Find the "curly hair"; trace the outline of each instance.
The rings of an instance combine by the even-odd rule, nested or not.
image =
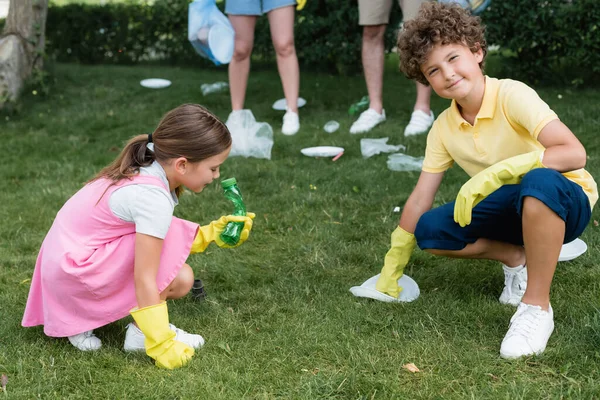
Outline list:
[[[425,85],[430,85],[419,67],[425,63],[429,54],[433,47],[439,44],[443,45],[460,43],[466,45],[473,53],[481,48],[484,56],[480,66],[483,72],[485,56],[487,52],[487,46],[484,34],[485,28],[481,23],[480,18],[472,15],[466,10],[454,3],[441,3],[428,1],[422,4],[417,17],[406,22],[398,37],[397,46],[400,59],[400,69],[408,78],[413,79]]]

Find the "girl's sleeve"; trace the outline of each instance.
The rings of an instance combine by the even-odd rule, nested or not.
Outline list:
[[[114,192],[109,201],[109,205],[114,214],[121,219],[135,224],[137,233],[141,233],[162,239],[165,238],[169,229],[173,215],[174,206],[169,194],[164,190],[158,187],[149,185],[130,185]]]

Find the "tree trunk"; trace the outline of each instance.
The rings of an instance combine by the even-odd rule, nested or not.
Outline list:
[[[17,100],[25,80],[29,78],[34,71],[39,70],[43,67],[43,59],[45,39],[45,26],[48,7],[48,0],[10,0],[9,11],[4,29],[0,38],[0,108],[7,102]]]

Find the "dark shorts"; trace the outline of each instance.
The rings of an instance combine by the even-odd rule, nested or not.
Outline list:
[[[567,179],[557,171],[540,167],[527,173],[520,184],[503,186],[494,192],[473,208],[471,224],[463,228],[454,221],[454,201],[431,210],[422,215],[417,224],[415,234],[418,246],[423,249],[459,250],[481,238],[495,240],[523,246],[521,214],[524,197],[529,196],[538,199],[555,212],[565,223],[565,235],[563,243],[567,243],[579,237],[591,219],[591,210],[588,198],[581,187]]]

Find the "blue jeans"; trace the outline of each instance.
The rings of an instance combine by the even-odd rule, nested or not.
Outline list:
[[[239,15],[258,16],[271,11],[274,9],[292,5],[296,6],[296,0],[227,0],[226,2],[225,13],[231,15]]]
[[[563,243],[567,243],[579,237],[591,219],[591,207],[587,196],[580,186],[570,181],[557,171],[540,167],[527,173],[520,184],[502,186],[473,208],[471,224],[463,228],[454,221],[454,201],[431,210],[422,215],[417,224],[415,234],[418,246],[422,249],[459,250],[481,238],[489,239],[523,246],[521,213],[524,197],[528,196],[538,199],[557,214],[565,223],[565,235]]]

